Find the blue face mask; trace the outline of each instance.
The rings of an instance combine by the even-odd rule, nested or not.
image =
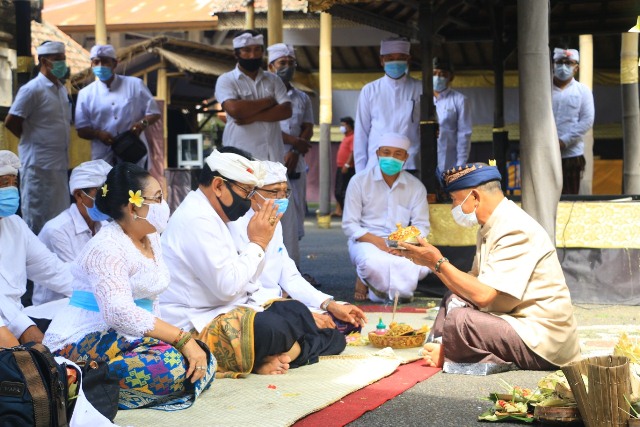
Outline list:
[[[433,90],[437,92],[441,92],[445,90],[447,86],[449,79],[443,76],[433,76]]]
[[[563,81],[569,80],[569,79],[573,77],[574,72],[574,68],[572,66],[565,64],[555,64],[554,67],[554,75],[558,80]]]
[[[390,78],[394,79],[398,79],[407,73],[408,65],[406,61],[388,61],[390,62],[385,62],[384,67],[385,72]]]
[[[393,157],[379,157],[379,164],[382,172],[386,175],[392,176],[398,174],[402,169],[404,162]]]
[[[107,220],[111,218],[107,215],[101,212],[97,207],[95,202],[95,198],[88,195],[88,194],[83,191],[84,194],[94,202],[92,207],[87,207],[87,206],[83,204],[83,205],[86,209],[87,213],[91,219],[92,220],[96,222],[108,221]]]
[[[68,67],[65,60],[59,60],[55,61],[52,61],[52,67],[51,72],[57,79],[61,79],[65,77],[68,71]]]
[[[110,79],[113,75],[113,72],[111,68],[104,66],[93,66],[92,70],[94,74],[98,79],[102,81],[106,81]]]
[[[277,214],[284,214],[288,208],[289,200],[288,198],[285,198],[281,199],[272,199],[274,200],[274,204],[277,205],[278,209],[276,213]],[[258,192],[256,192],[257,195],[261,197],[264,201],[265,201],[269,200],[263,196]]]
[[[15,214],[18,208],[20,200],[19,193],[18,189],[13,186],[10,187],[0,188],[0,217],[7,217]]]

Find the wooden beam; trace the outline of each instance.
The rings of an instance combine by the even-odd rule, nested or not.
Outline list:
[[[334,4],[328,11],[331,15],[339,17],[390,32],[412,39],[417,40],[419,37],[417,27],[398,22],[389,18],[375,14],[360,7],[350,5]]]

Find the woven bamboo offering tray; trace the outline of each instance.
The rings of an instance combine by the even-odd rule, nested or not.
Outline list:
[[[392,329],[395,327],[391,325],[391,329],[384,335],[379,335],[374,332],[370,332],[368,336],[370,342],[374,347],[381,348],[390,347],[396,349],[419,347],[423,345],[426,339],[426,333],[421,330],[415,330],[407,325],[401,324],[398,326],[403,328],[404,330],[399,331]]]
[[[582,420],[579,410],[577,406],[562,407],[554,406],[541,406],[537,405],[534,410],[534,418],[541,422],[558,424],[563,423],[574,423]]]

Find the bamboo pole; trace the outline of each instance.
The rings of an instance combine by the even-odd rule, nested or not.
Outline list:
[[[162,116],[163,125],[164,159],[164,167],[168,168],[168,145],[167,141],[168,137],[167,118],[168,105],[170,102],[170,96],[168,88],[168,81],[166,64],[163,59],[161,65],[157,72],[157,97],[163,101]]]
[[[580,63],[579,68],[579,81],[593,91],[593,39],[592,35],[580,35],[579,40]],[[592,195],[593,175],[594,170],[593,155],[593,150],[594,140],[592,127],[584,136],[584,155],[586,162],[585,169],[580,184],[579,194]]]
[[[247,2],[245,14],[245,29],[250,30],[254,30],[255,28],[255,12],[254,1],[252,0],[247,1]]]
[[[268,28],[268,44],[271,45],[283,42],[283,13],[282,0],[268,0],[267,24]]]
[[[107,43],[108,37],[107,39],[106,19],[105,0],[95,0],[96,13],[95,34],[95,43],[103,45]]]
[[[320,73],[320,110],[319,114],[320,124],[319,162],[320,184],[320,200],[318,216],[319,224],[321,223],[321,217],[330,217],[330,193],[331,171],[331,138],[330,131],[332,120],[332,70],[331,65],[332,59],[331,55],[332,35],[332,15],[322,12],[320,18],[320,44],[319,51]]]

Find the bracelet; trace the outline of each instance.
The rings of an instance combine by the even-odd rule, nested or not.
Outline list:
[[[183,337],[185,333],[185,331],[181,328],[177,336],[172,343],[173,346],[176,346],[178,343]]]
[[[321,310],[326,311],[331,301],[333,301],[333,298],[329,298],[323,302],[320,306]]]
[[[180,340],[175,346],[176,349],[181,350],[192,338],[192,336],[190,332],[186,332],[182,338]]]
[[[435,267],[434,269],[436,273],[439,273],[440,271],[441,266],[444,262],[448,262],[449,261],[448,258],[444,257],[442,257],[436,262]]]

